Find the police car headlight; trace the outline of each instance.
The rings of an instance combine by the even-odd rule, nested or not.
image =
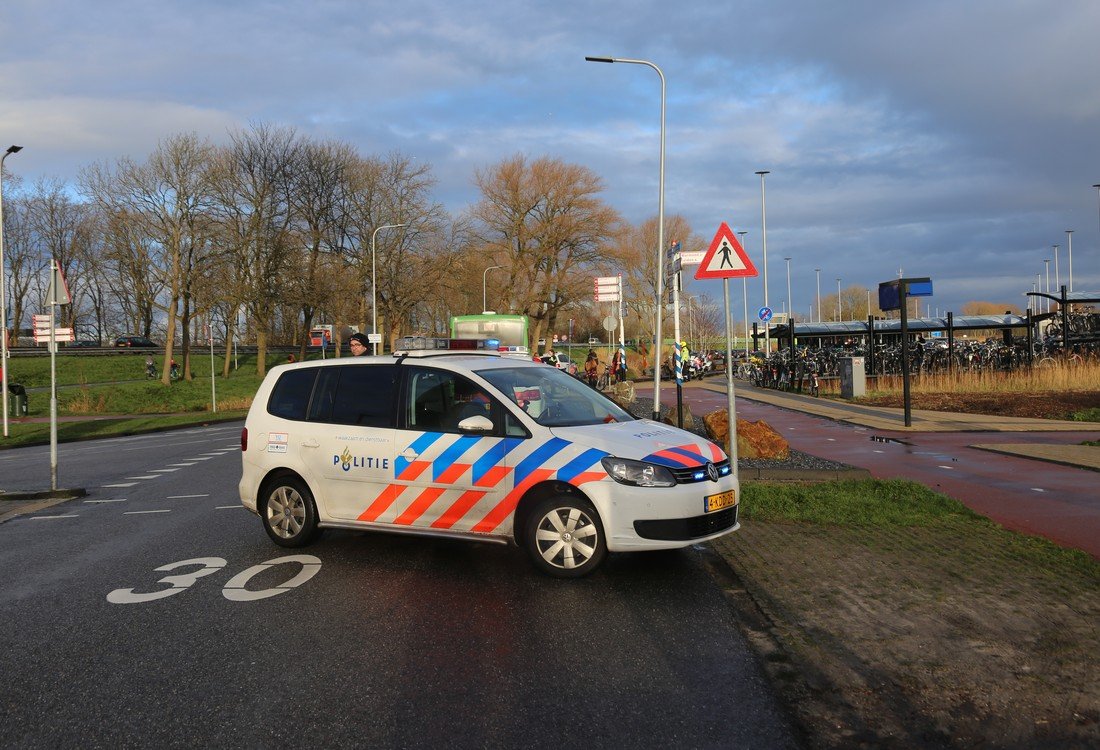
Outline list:
[[[601,462],[607,472],[615,481],[627,485],[645,487],[670,487],[676,484],[675,478],[667,468],[649,463],[614,457],[604,457]]]

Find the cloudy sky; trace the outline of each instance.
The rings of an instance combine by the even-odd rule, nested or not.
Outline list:
[[[934,280],[933,314],[976,300],[1021,304],[1047,266],[1054,287],[1056,243],[1061,281],[1068,282],[1067,228],[1073,230],[1073,288],[1100,291],[1100,119],[1100,3],[1095,0],[836,0],[698,0],[510,1],[376,0],[6,0],[0,13],[0,141],[26,147],[5,166],[28,182],[46,176],[73,182],[82,166],[127,155],[141,159],[169,134],[194,131],[217,142],[252,121],[291,125],[304,133],[347,140],[369,155],[399,151],[431,164],[440,182],[437,198],[456,214],[473,202],[472,173],[516,153],[555,157],[590,167],[606,180],[605,199],[635,223],[657,214],[660,79],[646,66],[586,63],[585,55],[645,59],[659,65],[667,79],[666,213],[686,216],[699,235],[709,240],[722,220],[743,231],[751,258],[762,268],[759,170],[770,170],[766,184],[769,302],[778,312],[787,302],[784,256],[790,256],[794,310],[809,315],[819,267],[823,296],[854,284],[871,288],[903,272]],[[750,282],[750,309],[763,304],[762,278]],[[721,282],[692,282],[692,291],[720,295]]]

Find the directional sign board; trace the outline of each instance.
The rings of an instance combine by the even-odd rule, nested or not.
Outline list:
[[[617,276],[611,277],[597,277],[594,281],[594,299],[598,302],[616,302],[621,300],[621,277]]]
[[[718,279],[740,277],[756,277],[758,273],[755,267],[727,224],[722,222],[695,274],[695,279]]]

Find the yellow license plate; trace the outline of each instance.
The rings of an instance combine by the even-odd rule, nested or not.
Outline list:
[[[704,497],[705,505],[705,512],[710,512],[737,505],[736,489],[717,494]]]

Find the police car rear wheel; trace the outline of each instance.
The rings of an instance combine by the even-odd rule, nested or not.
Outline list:
[[[529,516],[525,537],[529,553],[536,567],[552,576],[564,578],[573,578],[587,575],[600,565],[606,556],[607,550],[598,515],[593,507],[582,499],[565,496],[547,498],[540,502]]]
[[[271,484],[268,488],[262,514],[263,524],[268,534],[275,543],[285,547],[301,547],[313,541],[317,534],[317,515],[315,505],[310,491],[301,480],[295,477],[284,477]]]

